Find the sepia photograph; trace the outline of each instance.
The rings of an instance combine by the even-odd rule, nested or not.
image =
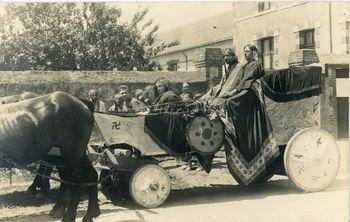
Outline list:
[[[13,2],[0,0],[0,222],[276,222],[349,222],[348,157],[349,119],[350,3],[346,1],[216,1],[153,1],[149,1]]]

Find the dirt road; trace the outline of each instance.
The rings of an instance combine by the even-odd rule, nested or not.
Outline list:
[[[213,164],[213,169],[210,174],[194,171],[185,171],[180,168],[175,167],[175,162],[172,158],[165,161],[166,168],[172,178],[172,190],[168,199],[161,207],[154,209],[143,209],[131,203],[116,207],[99,192],[99,197],[102,214],[94,221],[132,222],[130,221],[149,222],[179,221],[183,222],[236,221],[248,222],[255,221],[277,222],[277,221],[306,222],[343,222],[348,221],[347,212],[347,142],[340,142],[342,157],[341,168],[336,180],[329,188],[324,191],[315,193],[304,193],[294,187],[286,177],[275,176],[265,184],[249,187],[238,186],[225,167],[225,160],[222,154],[218,156]],[[30,182],[30,175],[19,172],[19,181],[14,182],[13,186],[9,187],[7,172],[2,172],[0,184],[0,221],[8,221],[29,222],[60,221],[47,216],[53,205],[53,199],[44,198],[40,199],[25,195],[25,191]],[[78,222],[86,212],[87,201],[84,197],[78,209]],[[58,193],[55,188],[50,191],[50,197],[54,198]],[[57,187],[58,183],[52,183],[53,187]]]

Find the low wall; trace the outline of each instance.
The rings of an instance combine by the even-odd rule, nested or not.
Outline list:
[[[125,84],[129,86],[132,92],[133,91],[140,88],[144,90],[145,86],[153,84],[158,78],[163,77],[170,80],[171,83],[174,90],[179,93],[181,92],[182,82],[188,82],[194,94],[195,93],[206,93],[208,86],[205,73],[197,71],[159,72],[142,72],[132,71],[128,72],[114,71],[6,71],[4,72],[0,72],[0,97],[11,95],[19,94],[25,91],[33,92],[41,94],[49,93],[55,91],[63,91],[78,97],[83,97],[87,98],[87,92],[91,89],[99,89],[101,94],[101,99],[108,102],[113,98],[119,86]]]

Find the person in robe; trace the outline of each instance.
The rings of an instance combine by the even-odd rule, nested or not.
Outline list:
[[[269,165],[279,154],[279,149],[272,132],[272,127],[266,111],[263,95],[259,80],[264,75],[264,71],[262,65],[256,58],[258,51],[256,46],[249,44],[243,48],[246,62],[242,67],[241,72],[238,72],[236,78],[228,88],[220,97],[227,99],[225,106],[227,113],[228,120],[234,125],[234,135],[229,133],[227,140],[230,144],[228,152],[232,154],[229,158],[228,164],[231,169],[230,171],[238,182],[247,185],[256,182],[266,174]]]
[[[224,66],[224,71],[221,80],[219,84],[213,87],[204,95],[199,99],[211,105],[219,105],[224,103],[228,100],[225,98],[229,97],[228,91],[229,92],[231,92],[237,82],[237,76],[240,75],[240,74],[242,70],[242,66],[239,62],[237,57],[233,49],[229,48],[224,50],[223,56]]]

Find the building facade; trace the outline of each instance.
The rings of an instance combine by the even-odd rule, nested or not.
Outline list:
[[[233,29],[232,31],[233,22],[232,11],[230,11],[209,17],[205,19],[187,24],[183,26],[177,27],[165,32],[161,33],[157,36],[157,42],[172,42],[178,39],[179,43],[178,45],[167,49],[152,58],[153,61],[157,61],[161,66],[162,70],[175,71],[192,71],[196,69],[194,62],[197,52],[207,48],[233,48]]]
[[[243,61],[243,47],[249,43],[253,43],[258,46],[259,52],[259,57],[265,69],[278,69],[288,67],[288,60],[290,52],[297,50],[308,49],[315,49],[323,68],[324,80],[326,91],[324,101],[330,104],[328,112],[324,114],[331,123],[324,125],[329,125],[333,127],[332,131],[340,138],[348,137],[348,114],[349,106],[348,102],[349,94],[348,90],[349,86],[349,13],[350,5],[346,2],[238,2],[233,3],[233,14],[234,18],[233,27],[233,37],[234,47],[241,61]]]

